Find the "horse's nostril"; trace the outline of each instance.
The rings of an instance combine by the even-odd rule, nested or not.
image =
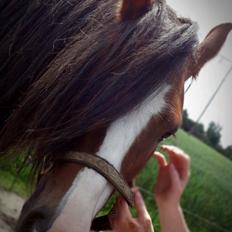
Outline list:
[[[48,231],[48,230],[50,227],[51,221],[50,223],[51,216],[51,212],[49,213],[48,214],[49,210],[48,210],[42,209],[44,210],[34,210],[30,212],[26,215],[25,216],[21,216],[18,221],[16,231],[19,232],[43,232]]]
[[[48,211],[42,211],[44,212],[40,213],[40,217],[37,217],[37,218],[34,225],[36,230],[36,232],[44,232],[49,230],[52,225],[53,221],[52,219],[53,217],[51,212],[48,213]]]

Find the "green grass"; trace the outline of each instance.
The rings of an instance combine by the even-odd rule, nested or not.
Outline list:
[[[165,143],[175,145],[181,148],[191,156],[192,165],[191,166],[191,177],[188,185],[182,198],[182,207],[184,208],[186,219],[192,232],[208,232],[231,231],[232,225],[232,169],[232,162],[217,152],[201,142],[197,139],[180,130],[175,138],[168,139]],[[157,172],[156,162],[154,160],[150,160],[145,169],[138,178],[137,184],[148,191],[152,192]],[[148,194],[144,192],[143,194],[148,208],[152,217],[156,232],[160,231],[157,213],[152,197]]]
[[[170,144],[178,146],[191,156],[192,163],[191,168],[191,178],[183,196],[181,204],[184,210],[187,222],[192,232],[210,232],[231,231],[232,225],[232,162],[217,152],[201,142],[197,139],[180,130],[178,131],[176,138],[167,139],[164,144]],[[153,200],[152,193],[153,187],[157,173],[157,167],[155,159],[151,159],[144,170],[137,179],[137,185],[143,188],[146,192],[143,193],[147,207],[152,217],[155,230],[155,232],[160,232],[159,220],[155,204]],[[0,160],[0,185],[8,189],[9,189],[15,177],[15,167],[12,168],[12,161]],[[28,170],[24,170],[17,178],[13,187],[13,191],[17,192],[20,196],[27,196],[30,192],[26,186],[28,182]],[[108,207],[100,213],[103,214],[110,208],[109,204]]]
[[[18,171],[21,166],[22,162],[22,160],[4,157],[0,159],[0,187],[1,187],[9,191],[12,191],[16,193],[20,196],[24,198],[28,197],[30,195],[31,191],[31,186],[29,178],[29,167],[23,168],[20,172]]]
[[[6,171],[0,170],[0,186],[5,189],[9,191],[12,191],[16,193],[20,196],[24,198],[28,196],[29,195],[29,191],[27,186],[26,186],[25,182],[19,179],[15,179],[16,177],[10,173]]]

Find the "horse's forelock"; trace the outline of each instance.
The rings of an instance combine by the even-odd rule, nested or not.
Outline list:
[[[72,26],[75,12],[69,10],[59,23],[69,25],[68,29],[73,30],[66,45],[60,48],[59,52],[47,62],[48,56],[41,57],[38,52],[40,67],[43,73],[39,72],[40,76],[34,77],[34,81],[29,84],[30,88],[23,101],[7,122],[1,133],[1,141],[0,145],[1,151],[17,144],[22,144],[27,147],[31,147],[37,154],[58,154],[68,151],[73,148],[73,144],[83,135],[97,128],[105,127],[134,108],[169,78],[169,74],[184,65],[187,59],[191,54],[197,42],[196,35],[196,29],[190,20],[184,22],[178,19],[175,14],[166,4],[161,2],[159,6],[155,6],[140,19],[118,22],[114,17],[113,1],[106,3],[102,1],[98,1],[98,8],[92,7],[97,2],[89,0],[79,4],[78,19],[76,23],[81,25],[79,31]],[[56,30],[57,36],[50,32],[50,37],[59,39],[59,34],[68,34],[62,31]],[[56,11],[62,11],[61,6],[56,5]],[[23,82],[26,77],[22,74],[20,77]],[[36,38],[37,34],[31,32],[31,36]],[[47,54],[42,47],[41,53]],[[101,15],[103,11],[107,16]],[[30,64],[34,67],[33,60]]]

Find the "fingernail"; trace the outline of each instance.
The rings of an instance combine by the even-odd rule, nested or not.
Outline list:
[[[154,154],[156,156],[162,154],[160,152],[156,151],[152,154]]]
[[[165,144],[164,146],[163,144],[160,148],[161,150],[165,150],[166,148]]]
[[[141,196],[141,194],[139,190],[135,192],[135,197],[140,198]]]
[[[154,154],[154,158],[159,159],[159,158],[164,156],[163,155],[161,152],[155,152]]]
[[[161,149],[169,149],[170,147],[170,145],[163,145],[162,144]]]
[[[135,193],[140,190],[139,189],[138,187],[134,187],[130,190],[134,193]]]
[[[139,187],[133,187],[132,190],[132,191],[135,195],[139,190]]]

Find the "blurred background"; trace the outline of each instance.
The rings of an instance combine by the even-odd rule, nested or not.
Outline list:
[[[225,45],[218,56],[204,67],[195,81],[186,83],[186,89],[192,84],[185,95],[185,100],[183,118],[183,126],[178,132],[175,138],[168,138],[164,143],[178,146],[191,156],[192,163],[191,170],[191,178],[181,202],[189,227],[192,232],[232,232],[232,138],[231,134],[232,130],[232,109],[231,105],[232,99],[232,32],[229,36]],[[21,165],[21,160],[14,161],[8,160],[0,160],[0,232],[7,232],[14,231],[13,227],[17,218],[25,198],[30,195],[31,190],[28,186],[28,176],[29,170],[24,168],[19,175],[18,170]],[[180,15],[191,18],[199,24],[199,38],[202,40],[213,27],[224,22],[232,22],[232,0],[184,0],[166,0]],[[157,210],[153,198],[153,187],[157,173],[157,166],[155,160],[150,160],[143,172],[138,177],[136,181],[142,192],[154,224],[155,232],[160,232],[159,220]],[[112,204],[110,203],[98,214],[100,215],[108,212]]]
[[[218,56],[204,67],[199,74],[198,78],[191,84],[190,79],[186,84],[186,90],[184,108],[182,129],[177,134],[176,138],[170,138],[163,143],[167,144],[173,144],[180,147],[190,155],[192,161],[191,170],[191,178],[186,190],[182,199],[182,205],[190,230],[194,232],[227,232],[232,231],[232,150],[232,102],[232,32],[229,36],[225,45]],[[199,37],[201,41],[213,27],[224,22],[232,22],[232,0],[223,0],[219,1],[213,0],[168,0],[167,2],[182,16],[189,17],[194,20],[199,24]],[[159,222],[157,212],[154,208],[152,189],[153,187],[147,188],[155,182],[153,175],[157,175],[157,168],[155,162],[151,160],[144,171],[139,177],[137,182],[143,193],[148,207],[153,218],[155,231],[160,231]]]
[[[221,51],[219,56],[205,66],[201,71],[198,78],[193,84],[186,95],[184,108],[188,110],[189,117],[196,121],[199,117],[218,87],[221,82],[232,66],[232,34],[231,32],[225,45]],[[168,0],[169,4],[182,15],[189,17],[199,23],[199,37],[201,41],[213,27],[224,22],[232,22],[232,0],[223,0],[219,1],[215,0],[194,0],[196,1],[188,0]],[[232,106],[231,102],[232,98],[232,72],[228,76],[210,105],[200,120],[206,128],[211,121],[213,121],[221,126],[221,143],[224,147],[232,144],[232,138],[231,133],[232,129],[232,125],[231,121],[232,117]]]

